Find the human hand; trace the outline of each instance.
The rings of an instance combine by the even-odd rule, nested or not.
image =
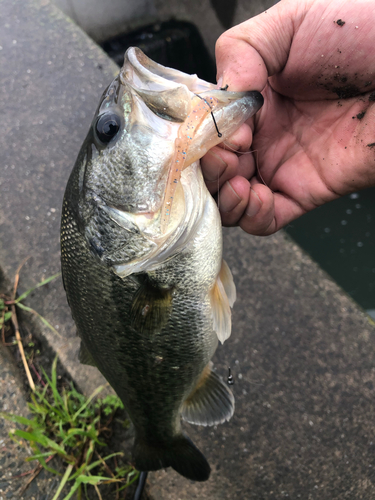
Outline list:
[[[375,60],[373,56],[375,41],[375,17],[372,0],[309,0],[301,2],[283,0],[269,10],[225,32],[218,40],[216,50],[219,87],[227,85],[229,91],[252,90],[263,91],[265,103],[262,109],[227,142],[210,150],[201,161],[203,173],[211,194],[218,193],[218,203],[224,226],[238,225],[248,233],[268,236],[310,210],[345,194],[375,185]],[[240,154],[248,151],[251,145],[252,154]]]

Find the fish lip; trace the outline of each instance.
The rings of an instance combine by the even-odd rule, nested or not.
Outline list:
[[[159,87],[153,90],[170,89],[177,88],[182,86],[194,93],[204,92],[203,91],[216,89],[216,85],[201,79],[196,75],[190,75],[181,71],[171,68],[165,67],[148,58],[138,47],[130,47],[125,54],[123,67],[120,72],[121,78],[129,83],[129,79],[123,70],[126,66],[130,66],[132,70],[136,72],[138,76],[137,82],[132,81],[132,86],[145,89],[152,90],[149,85]]]

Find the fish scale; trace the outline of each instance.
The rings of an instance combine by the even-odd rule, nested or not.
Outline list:
[[[217,343],[217,337],[213,335],[210,315],[199,314],[195,317],[194,311],[201,313],[202,301],[194,293],[196,286],[192,283],[186,283],[186,265],[183,258],[181,263],[182,273],[177,266],[172,266],[174,274],[178,276],[179,281],[185,282],[186,292],[185,296],[176,296],[168,330],[150,337],[141,336],[130,327],[130,308],[137,285],[130,278],[122,279],[116,276],[110,268],[102,266],[92,255],[88,246],[81,234],[66,203],[63,208],[61,231],[62,255],[62,264],[64,272],[64,284],[68,298],[79,333],[85,344],[92,346],[91,352],[99,368],[123,400],[126,407],[133,409],[133,400],[137,400],[141,390],[144,403],[160,399],[163,403],[154,407],[149,419],[146,409],[146,418],[151,421],[142,428],[159,426],[171,412],[166,400],[172,398],[175,413],[178,414],[180,400],[173,397],[177,393],[189,393],[200,373],[211,357]],[[205,354],[205,346],[202,340],[205,330],[208,334],[208,343],[214,343]],[[191,329],[191,324],[196,324],[196,337],[182,334]],[[174,367],[183,365],[183,377],[176,378],[176,371]],[[154,359],[157,355],[163,357],[163,362],[155,366]],[[139,415],[129,411],[133,421],[139,422]],[[161,434],[166,433],[163,425]],[[124,382],[118,383],[123,376]],[[148,352],[152,356],[144,356]],[[131,402],[126,404],[128,398]],[[121,356],[117,355],[120,350]]]

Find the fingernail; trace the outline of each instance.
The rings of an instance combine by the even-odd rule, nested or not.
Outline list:
[[[228,182],[227,180],[226,185],[228,185],[230,190],[233,194],[230,196],[219,197],[219,208],[221,212],[225,212],[227,213],[232,211],[241,201],[241,199],[232,187],[229,181]]]
[[[255,191],[251,188],[250,189],[250,198],[247,210],[246,211],[246,215],[247,213],[248,217],[253,217],[258,214],[262,206],[262,203],[259,197]]]
[[[209,182],[217,182],[220,177],[228,166],[226,162],[218,155],[211,151],[208,151],[207,155],[211,155],[212,156],[217,160],[218,160],[218,165],[216,165],[217,169],[217,175],[213,178],[208,177],[205,173],[204,176],[205,180]]]
[[[222,86],[223,80],[223,76],[220,76],[218,80],[217,81],[217,87],[220,89]]]

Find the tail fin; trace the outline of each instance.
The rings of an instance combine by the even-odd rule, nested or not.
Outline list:
[[[141,471],[145,471],[158,470],[162,468],[171,467],[183,476],[191,480],[198,481],[204,481],[208,479],[211,471],[210,467],[205,457],[187,436],[181,434],[168,443],[153,444],[151,445],[136,437],[133,450],[133,458],[136,468]]]

